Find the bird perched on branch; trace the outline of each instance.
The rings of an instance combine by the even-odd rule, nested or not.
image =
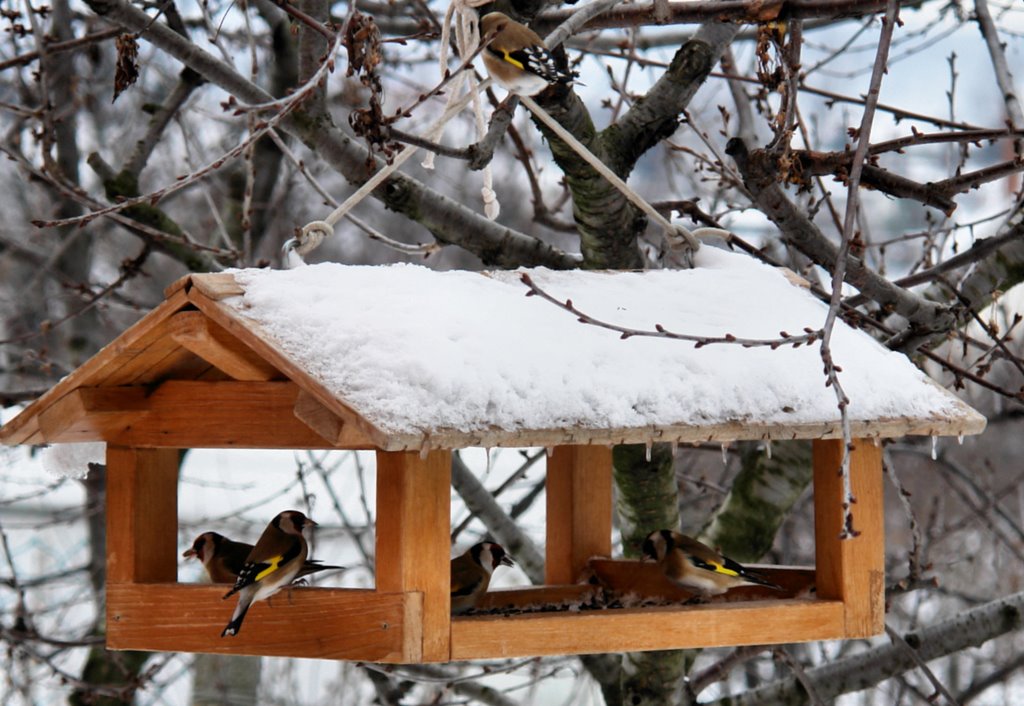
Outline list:
[[[234,541],[216,532],[209,531],[201,534],[196,538],[191,547],[181,554],[186,558],[196,558],[202,563],[212,583],[227,583],[234,584],[246,561],[253,549],[253,545],[247,543]],[[345,567],[325,564],[318,560],[307,559],[295,578],[300,579],[311,574],[325,570],[341,569]]]
[[[502,546],[496,543],[484,541],[474,545],[461,555],[451,561],[451,614],[463,613],[475,607],[488,588],[492,573],[500,565],[512,567],[513,563]]]
[[[675,531],[665,529],[655,531],[648,535],[642,546],[643,557],[655,560],[666,577],[672,582],[705,598],[724,593],[730,589],[741,586],[759,585],[778,590],[782,588],[696,540]]]
[[[572,84],[574,76],[556,65],[544,42],[534,31],[499,12],[492,12],[483,16],[480,22],[482,41],[487,44],[483,52],[483,61],[492,79],[512,93],[520,95],[535,95],[553,84]]]
[[[279,513],[268,525],[247,558],[232,589],[225,595],[224,600],[235,593],[239,594],[238,602],[230,620],[222,633],[222,637],[236,635],[251,604],[268,598],[297,578],[307,559],[309,545],[303,531],[317,524],[299,511],[290,510]]]

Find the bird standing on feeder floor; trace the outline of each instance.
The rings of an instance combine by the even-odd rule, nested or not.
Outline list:
[[[536,95],[553,84],[569,85],[573,82],[573,75],[557,66],[544,42],[534,31],[499,12],[492,12],[483,16],[480,23],[482,41],[487,42],[482,54],[484,63],[492,79],[512,93],[519,95]]]
[[[247,543],[234,541],[216,532],[209,531],[201,534],[196,538],[191,547],[181,554],[186,558],[197,558],[203,565],[211,582],[234,584],[246,563],[247,558],[253,549],[253,545]],[[296,580],[320,571],[336,569],[341,570],[342,566],[324,564],[319,560],[307,559],[296,576]]]
[[[695,539],[667,529],[655,531],[648,535],[642,546],[642,557],[656,560],[665,577],[677,585],[696,593],[702,598],[722,594],[734,587],[758,585],[782,591],[780,586],[772,583]]]
[[[239,593],[238,602],[230,620],[222,633],[222,637],[236,635],[251,604],[268,598],[297,578],[307,558],[309,545],[303,531],[317,524],[299,511],[290,510],[279,513],[266,528],[246,560],[233,587],[223,598]]]
[[[461,555],[451,561],[451,614],[458,614],[473,609],[487,590],[493,571],[500,565],[512,567],[513,563],[502,546],[496,543],[484,541],[474,545]]]

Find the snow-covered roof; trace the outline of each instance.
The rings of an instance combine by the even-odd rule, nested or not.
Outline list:
[[[704,247],[693,270],[614,272],[528,270],[483,273],[433,270],[414,265],[354,266],[326,263],[286,271],[253,269],[191,277],[193,304],[249,346],[346,424],[355,422],[373,445],[387,449],[472,446],[803,438],[841,435],[836,395],[825,383],[819,345],[744,347],[733,342],[695,346],[693,342],[640,335],[623,338],[620,332],[590,324],[530,291],[521,276],[525,271],[539,289],[596,319],[629,329],[652,331],[656,328],[703,337],[778,340],[782,331],[795,336],[822,327],[828,308],[782,272],[741,255]],[[984,418],[918,370],[905,356],[888,350],[865,333],[838,322],[831,341],[855,436],[976,433],[984,427]]]

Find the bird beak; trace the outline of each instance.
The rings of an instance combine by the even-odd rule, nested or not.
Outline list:
[[[197,557],[197,552],[192,548],[190,548],[182,553],[182,557],[187,558]]]
[[[504,565],[510,567],[514,566],[514,562],[506,555],[501,558],[499,562],[500,565]]]

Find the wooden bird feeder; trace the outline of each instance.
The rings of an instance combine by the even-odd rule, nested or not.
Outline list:
[[[983,417],[864,335],[842,326],[855,347],[844,350],[837,334],[832,346],[849,396],[854,445],[850,463],[858,537],[842,540],[841,430],[833,390],[825,388],[816,346],[800,350],[707,345],[652,338],[619,341],[619,334],[581,323],[540,297],[527,297],[515,273],[443,273],[407,266],[367,268],[322,265],[287,271],[256,271],[186,276],[167,289],[165,301],[0,429],[0,441],[8,445],[102,441],[107,443],[107,645],[113,649],[249,654],[402,663],[775,643],[862,637],[883,632],[884,594],[883,482],[879,437],[976,434],[986,425]],[[488,593],[490,606],[548,603],[582,596],[593,587],[573,582],[588,569],[612,589],[685,599],[648,563],[612,559],[612,445],[619,443],[814,439],[815,568],[760,567],[787,592],[741,589],[747,599],[691,605],[451,617],[449,603],[451,449],[471,447],[547,446],[546,586]],[[238,637],[220,638],[234,602],[221,600],[224,586],[177,583],[177,461],[182,448],[373,449],[377,456],[376,589],[298,588],[285,600],[257,603]],[[659,382],[626,381],[635,394],[583,400],[601,414],[587,419],[577,411],[587,391],[568,389],[556,396],[572,409],[544,411],[563,422],[528,425],[459,393],[450,404],[463,420],[472,405],[478,417],[459,422],[399,419],[403,413],[440,414],[384,400],[390,375],[409,374],[393,385],[420,385],[427,401],[444,394],[444,386],[431,384],[439,364],[375,371],[376,359],[358,359],[358,349],[320,345],[317,330],[373,337],[364,321],[397,327],[387,346],[431,347],[407,322],[424,318],[427,331],[450,326],[475,341],[481,321],[466,316],[467,303],[497,292],[491,315],[512,331],[496,352],[529,340],[546,345],[543,369],[519,371],[529,379],[564,365],[563,381],[592,358],[602,365],[625,350],[624,365],[660,373]],[[747,287],[743,306],[818,312],[796,323],[820,327],[825,310],[811,295],[769,267],[706,249],[709,263],[690,271],[633,273],[533,272],[547,291],[609,321],[619,314],[675,330],[746,336],[740,321],[702,313]],[[757,366],[777,360],[800,367],[812,393],[781,385],[767,403],[758,400],[777,374]],[[858,385],[899,388],[885,409],[858,413]],[[396,304],[385,296],[394,277],[413,278],[422,296]],[[530,367],[529,356],[493,354],[455,366]],[[751,408],[707,408],[708,391],[738,385],[734,398]],[[684,414],[672,411],[675,385],[699,390]],[[307,321],[323,303],[343,303],[342,320]],[[585,293],[606,281],[614,307],[587,303]],[[737,356],[723,376],[699,361]],[[596,372],[592,387],[612,378],[614,367]],[[529,412],[531,388],[516,392]],[[353,373],[366,374],[346,392]],[[467,346],[455,345],[442,355],[457,354]],[[521,379],[496,377],[515,387]],[[303,289],[311,278],[323,286]],[[681,358],[686,371],[671,368]]]

